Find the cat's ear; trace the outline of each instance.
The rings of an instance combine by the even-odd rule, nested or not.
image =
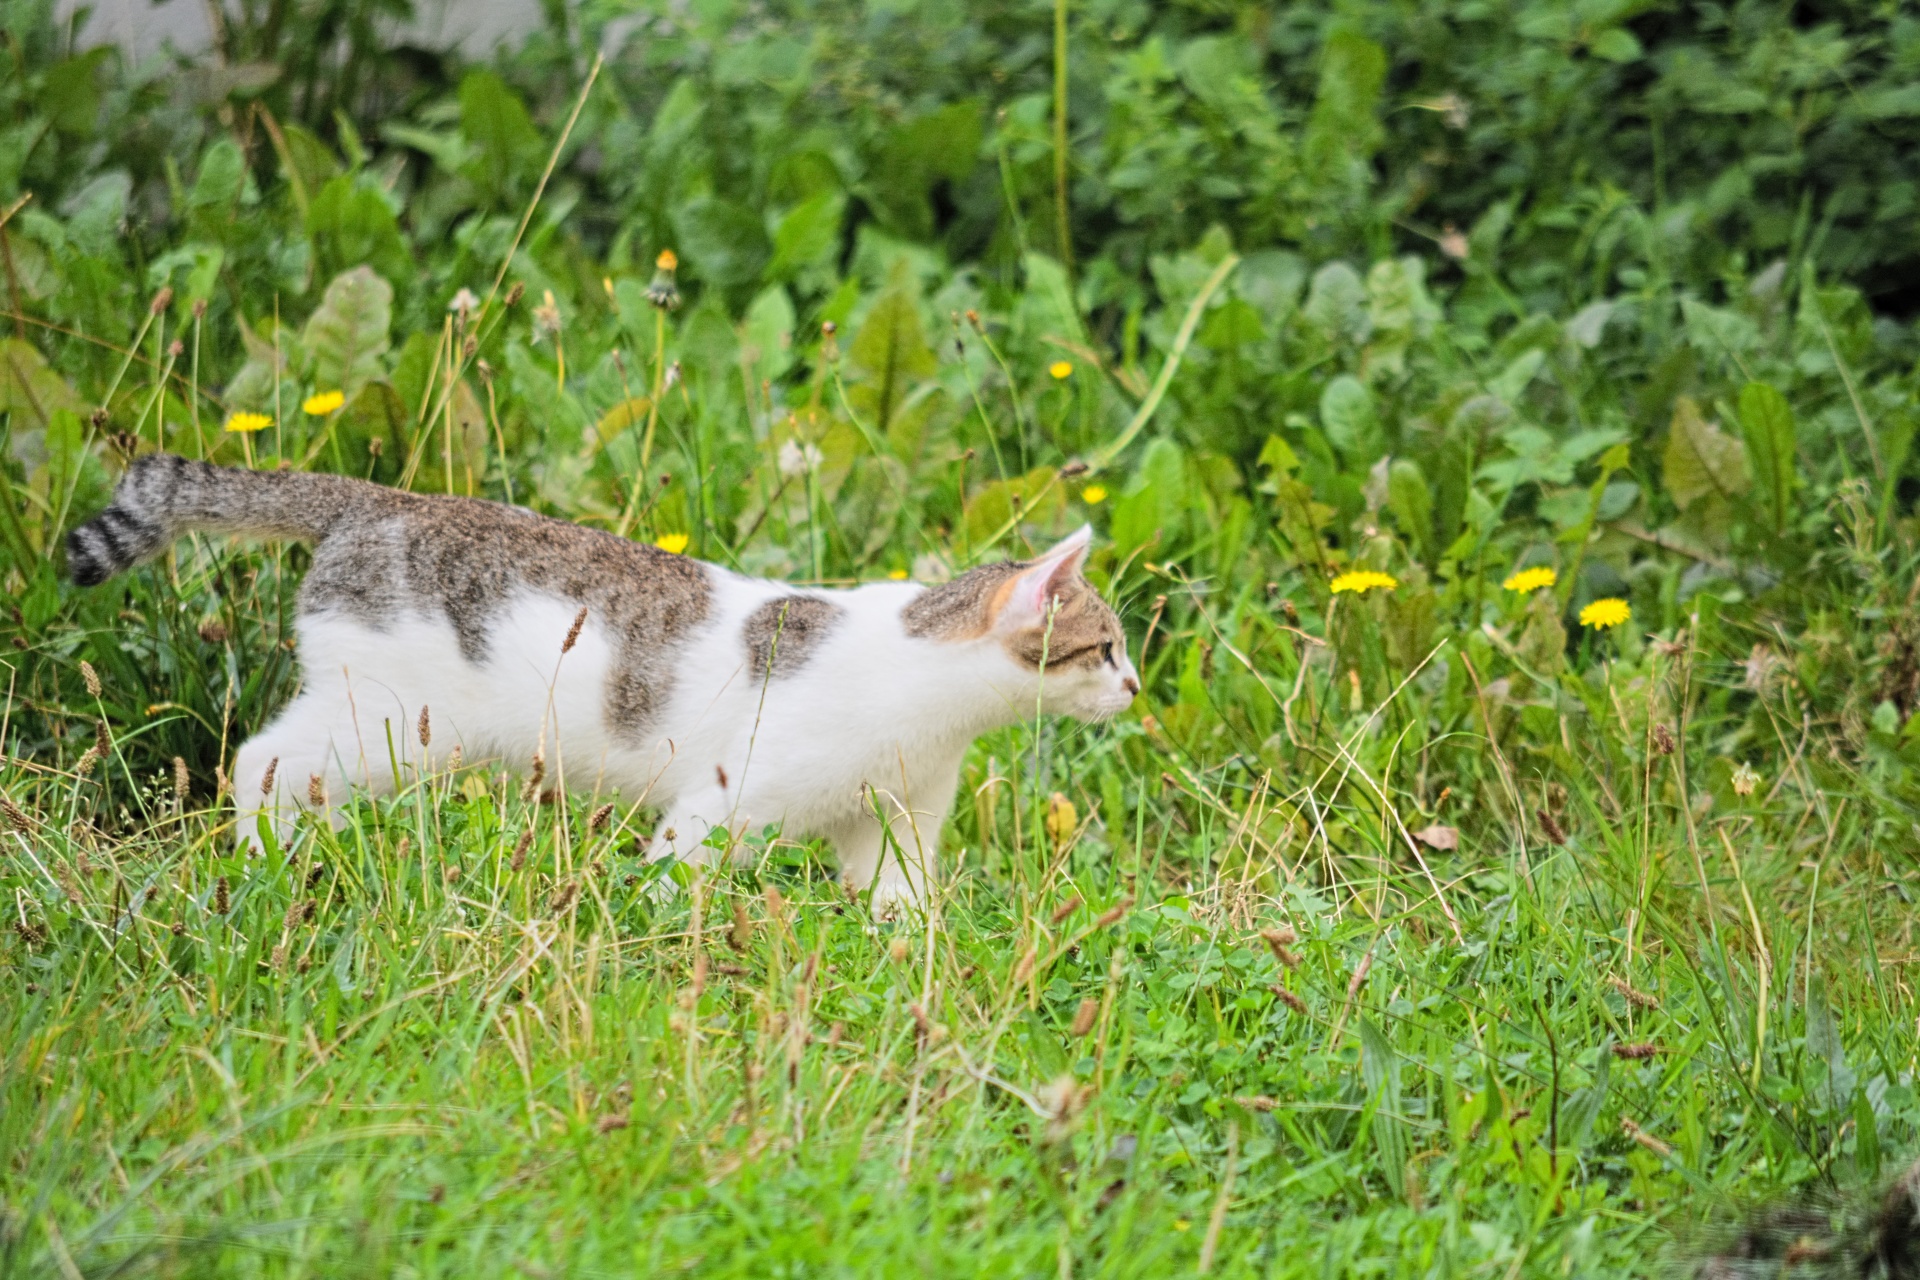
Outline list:
[[[1003,631],[1015,631],[1044,626],[1052,600],[1081,574],[1090,548],[1092,533],[1091,525],[1084,525],[1030,562],[1013,581],[995,619],[996,627]]]

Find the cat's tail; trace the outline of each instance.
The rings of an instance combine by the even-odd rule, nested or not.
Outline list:
[[[112,505],[68,534],[67,546],[70,577],[81,586],[94,586],[160,552],[182,535],[195,531],[306,541],[319,541],[352,505],[365,482],[322,474],[225,468],[168,454],[151,454],[135,459],[117,486]]]

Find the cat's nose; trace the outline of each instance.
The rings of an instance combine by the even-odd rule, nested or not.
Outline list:
[[[1130,696],[1135,695],[1139,692],[1140,687],[1138,681],[1135,677],[1131,676],[1124,677],[1122,681],[1123,687]]]

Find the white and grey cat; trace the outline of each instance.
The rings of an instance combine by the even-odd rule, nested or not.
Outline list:
[[[982,566],[934,588],[894,581],[826,591],[755,579],[615,536],[483,500],[412,494],[341,476],[231,469],[157,453],[133,462],[108,508],[68,537],[69,570],[80,585],[96,585],[194,530],[313,543],[295,626],[304,679],[298,696],[237,754],[240,839],[256,839],[260,811],[284,827],[314,797],[342,798],[348,785],[392,793],[396,768],[442,768],[457,747],[464,762],[542,774],[552,785],[617,794],[664,810],[651,853],[702,861],[714,827],[737,834],[777,823],[789,838],[825,837],[836,846],[845,879],[885,907],[923,899],[966,749],[979,734],[1046,710],[1097,721],[1127,708],[1139,685],[1117,617],[1081,574],[1091,537],[1085,527],[1033,560]],[[413,732],[423,711],[431,716],[430,747]]]

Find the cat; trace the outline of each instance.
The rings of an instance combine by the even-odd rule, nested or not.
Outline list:
[[[870,890],[879,910],[924,903],[967,746],[982,733],[1046,711],[1097,722],[1125,710],[1140,687],[1117,616],[1083,575],[1092,530],[1083,527],[1032,560],[983,565],[936,586],[890,581],[828,591],[756,579],[642,543],[485,500],[406,492],[327,474],[225,468],[162,453],[132,461],[108,508],[68,536],[69,573],[80,586],[97,585],[193,531],[312,542],[295,628],[304,681],[295,699],[238,751],[234,775],[240,841],[258,846],[261,816],[285,833],[301,808],[324,808],[355,785],[390,795],[412,769],[490,762],[555,787],[611,792],[663,810],[648,855],[702,862],[742,834],[776,824],[788,838],[830,840],[848,885]]]

